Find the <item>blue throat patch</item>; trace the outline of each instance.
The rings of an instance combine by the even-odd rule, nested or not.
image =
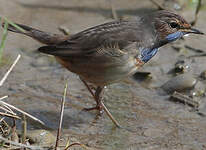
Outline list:
[[[159,48],[155,48],[153,49],[145,49],[141,50],[141,52],[140,59],[144,62],[146,63],[147,62],[157,53],[158,49]]]
[[[171,34],[169,34],[166,38],[166,40],[170,42],[174,41],[182,37],[183,35],[184,37],[184,33],[179,31],[176,32]]]
[[[141,52],[140,59],[144,62],[146,63],[147,62],[157,53],[158,49],[159,48],[148,49],[147,47],[146,49],[142,49]],[[166,37],[166,39],[168,42],[172,42],[180,38],[185,35],[185,33],[178,31],[177,32],[170,34]]]

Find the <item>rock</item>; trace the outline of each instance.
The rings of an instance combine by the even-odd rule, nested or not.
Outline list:
[[[171,93],[175,91],[180,91],[178,92],[183,91],[188,89],[192,89],[195,85],[197,82],[197,80],[192,76],[194,75],[188,74],[182,74],[180,75],[179,75],[171,79],[161,86],[162,89],[168,93]]]
[[[189,96],[179,93],[175,91],[171,96],[170,98],[171,100],[180,102],[184,104],[186,104],[197,109],[199,107],[200,103],[201,102],[197,100],[197,99],[189,97]]]
[[[46,130],[38,129],[40,130],[31,130],[27,131],[27,137],[29,140],[30,144],[32,144],[40,146],[47,146],[54,145],[55,141],[56,141],[56,137],[50,132]]]
[[[183,9],[182,8],[181,3],[177,0],[165,0],[163,4],[163,6],[167,9],[175,11]]]
[[[204,80],[206,80],[206,70],[204,71],[200,74],[200,77]]]

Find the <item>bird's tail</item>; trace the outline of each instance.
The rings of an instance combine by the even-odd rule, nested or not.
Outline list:
[[[42,31],[39,30],[25,25],[19,24],[15,24],[24,30],[24,32],[9,24],[8,26],[8,30],[12,32],[23,34],[32,38],[44,44],[49,45],[54,45],[62,42],[68,39],[68,36],[58,34],[54,34]],[[4,27],[4,23],[3,22],[2,27]]]

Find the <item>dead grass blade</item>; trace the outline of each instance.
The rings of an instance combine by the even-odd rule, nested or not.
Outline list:
[[[4,76],[0,82],[0,87],[1,87],[7,78],[10,73],[13,69],[19,60],[21,56],[20,54],[19,54],[16,59],[11,66]]]
[[[25,33],[26,31],[22,28],[8,19],[5,17],[3,18],[4,22],[2,23],[9,23],[7,24],[11,25],[21,32]]]
[[[0,112],[0,115],[6,117],[17,119],[21,120],[21,118],[15,115],[10,114],[6,113]]]
[[[8,98],[8,94],[7,96],[4,96],[0,98],[0,101],[6,98]]]
[[[0,61],[1,63],[3,52],[3,50],[5,46],[5,43],[8,32],[8,22],[5,22],[4,29],[3,30],[3,34],[0,46]],[[2,18],[0,18],[1,20],[2,22]]]
[[[71,148],[73,146],[77,145],[87,150],[90,150],[88,147],[83,144],[79,143],[73,143],[71,144],[65,148],[65,150],[69,150],[69,148]]]
[[[15,107],[16,106],[14,106],[3,101],[0,101],[0,104],[5,105],[11,108],[12,109],[13,109],[21,113],[34,120],[42,124],[43,125],[45,125],[44,122],[43,122],[37,118],[20,109]]]

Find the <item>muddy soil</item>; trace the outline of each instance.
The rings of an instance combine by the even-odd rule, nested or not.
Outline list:
[[[204,104],[206,99],[204,95],[200,97],[198,95],[194,98],[201,99],[201,114],[191,107],[187,105],[170,101],[169,98],[171,94],[160,91],[162,85],[175,76],[170,72],[174,67],[177,61],[184,60],[187,69],[185,73],[194,75],[198,81],[198,87],[185,93],[191,95],[201,89],[205,94],[205,81],[198,78],[201,73],[206,70],[206,57],[187,57],[198,53],[185,47],[185,45],[206,52],[206,40],[205,36],[200,36],[192,35],[174,43],[162,47],[156,56],[139,71],[151,72],[152,79],[148,80],[137,80],[131,77],[122,82],[108,86],[105,90],[104,100],[105,104],[114,116],[126,129],[116,129],[105,113],[102,117],[96,117],[96,112],[85,112],[81,110],[85,107],[89,107],[94,105],[93,99],[80,80],[78,76],[68,71],[60,66],[53,57],[37,53],[36,49],[42,45],[27,37],[9,32],[4,53],[4,65],[0,67],[0,78],[2,78],[8,68],[18,54],[22,55],[20,60],[10,75],[5,83],[0,89],[0,96],[9,95],[7,102],[28,112],[45,122],[46,126],[44,128],[34,121],[28,121],[29,129],[45,128],[50,129],[55,135],[58,124],[60,109],[60,102],[64,88],[65,81],[68,81],[68,94],[65,106],[62,139],[62,145],[68,139],[72,139],[80,142],[92,148],[97,149],[118,150],[122,149],[139,150],[170,150],[174,149],[179,150],[201,150],[206,149],[206,126],[205,109]],[[68,28],[71,34],[78,32],[86,28],[112,20],[111,6],[109,0],[37,0],[14,0],[12,1],[0,0],[0,15],[6,17],[15,22],[25,24],[48,32],[59,33],[58,27],[63,26]],[[126,17],[132,17],[136,15],[143,14],[158,9],[155,5],[149,1],[131,0],[127,1],[123,0],[113,1],[113,3],[119,16]],[[182,9],[177,12],[182,15],[189,21],[194,20],[195,6],[191,1],[185,3],[181,1],[180,4]],[[203,4],[199,16],[198,21],[195,27],[206,33],[205,23],[206,17],[206,2],[202,0]],[[2,29],[0,33],[2,36]]]

